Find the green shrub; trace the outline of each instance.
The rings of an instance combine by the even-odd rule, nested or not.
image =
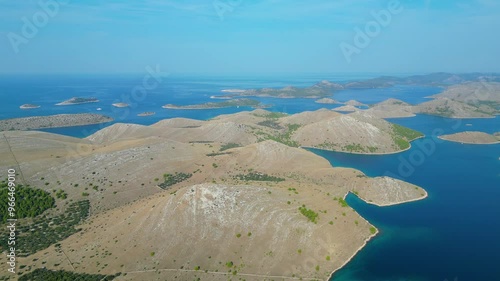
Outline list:
[[[305,207],[299,207],[299,211],[311,221],[311,222],[316,223],[317,223],[318,215],[319,217],[318,213],[317,213],[310,209],[308,209]]]

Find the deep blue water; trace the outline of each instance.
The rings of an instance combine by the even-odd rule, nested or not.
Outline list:
[[[464,145],[439,140],[434,136],[468,130],[476,130],[491,133],[500,131],[500,118],[460,120],[420,115],[413,118],[394,119],[390,121],[418,130],[426,134],[426,138],[414,142],[411,149],[399,154],[379,156],[368,156],[312,150],[330,161],[333,166],[354,167],[371,176],[390,175],[421,186],[428,191],[429,196],[426,200],[390,207],[382,208],[367,204],[350,194],[347,199],[348,203],[364,217],[377,226],[381,231],[348,265],[334,275],[333,280],[345,281],[368,280],[455,280],[500,280],[500,203],[500,145]],[[51,132],[84,138],[99,129],[115,122],[135,123],[149,125],[166,118],[183,117],[205,120],[223,114],[238,112],[250,108],[232,108],[213,110],[175,110],[161,109],[162,105],[169,103],[183,105],[215,101],[209,96],[220,94],[221,89],[238,88],[282,87],[289,85],[306,87],[324,79],[339,81],[378,76],[366,74],[358,76],[348,75],[289,77],[234,77],[230,78],[210,77],[167,77],[161,85],[147,92],[146,99],[139,101],[130,98],[132,89],[142,83],[142,76],[42,76],[34,77],[18,76],[0,76],[0,119],[36,115],[46,115],[62,113],[100,113],[114,117],[115,121],[107,124],[45,130]],[[341,101],[353,99],[370,104],[394,97],[413,104],[425,101],[425,97],[441,92],[439,88],[399,86],[390,89],[349,90],[336,93],[331,97]],[[316,104],[312,99],[283,99],[259,98],[263,103],[274,104],[270,110],[294,113],[322,108],[332,108],[338,106]],[[70,106],[55,106],[55,104],[74,96],[98,98],[101,102]],[[112,108],[111,103],[120,101],[130,102],[133,107],[126,109]],[[35,103],[43,107],[33,110],[20,110],[19,106],[25,103]],[[146,117],[135,116],[143,111],[155,111],[157,115]]]
[[[379,207],[367,204],[353,195],[348,196],[347,201],[355,210],[379,228],[382,232],[364,248],[349,264],[334,275],[332,280],[346,281],[367,280],[393,281],[400,280],[480,280],[500,280],[500,219],[500,145],[467,145],[442,141],[434,137],[435,134],[450,133],[473,129],[492,133],[500,130],[500,118],[492,119],[456,120],[429,116],[418,116],[414,118],[391,120],[397,123],[426,133],[426,138],[414,142],[411,149],[405,152],[393,155],[375,156],[364,156],[314,150],[318,154],[326,158],[335,166],[353,167],[363,171],[370,176],[390,175],[423,187],[428,191],[430,197],[421,201],[389,207]]]

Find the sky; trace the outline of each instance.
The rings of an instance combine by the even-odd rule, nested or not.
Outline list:
[[[161,0],[109,1],[89,0],[84,1],[64,0],[0,0],[0,74],[35,73],[45,74],[56,73],[142,73],[147,66],[161,66],[162,70],[172,73],[227,75],[240,74],[364,73],[496,72],[500,72],[500,0],[307,0],[195,0],[189,1]]]

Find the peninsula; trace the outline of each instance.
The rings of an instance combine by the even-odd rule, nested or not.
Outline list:
[[[100,101],[96,98],[92,98],[94,97],[88,98],[74,97],[70,99],[59,103],[55,105],[74,105],[88,103],[93,103],[98,102]]]
[[[113,121],[113,119],[107,116],[95,114],[61,114],[57,115],[41,116],[36,116],[20,118],[6,119],[0,120],[0,131],[25,130],[30,130],[46,128],[69,127],[104,123]]]

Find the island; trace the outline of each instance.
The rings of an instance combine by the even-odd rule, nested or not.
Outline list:
[[[446,87],[442,93],[428,97],[429,101],[414,105],[409,104],[400,100],[391,98],[382,102],[372,105],[367,109],[363,111],[377,117],[384,118],[396,118],[413,117],[417,114],[422,114],[438,116],[449,118],[494,118],[500,114],[500,95],[497,94],[500,90],[500,83],[496,82],[470,82],[465,84],[454,85]],[[363,105],[356,101],[348,101],[346,105],[357,106]],[[356,110],[352,107],[336,108],[336,110],[349,111]]]
[[[347,204],[346,195],[354,194],[371,205],[388,206],[427,198],[427,192],[420,187],[391,177],[372,177],[352,168],[333,167],[328,160],[301,147],[330,142],[333,149],[371,154],[372,145],[380,144],[379,153],[402,150],[392,146],[410,141],[418,135],[415,131],[360,113],[343,115],[330,110],[311,111],[290,115],[259,109],[218,116],[206,121],[178,118],[163,120],[150,126],[117,123],[104,128],[83,139],[42,132],[2,132],[1,140],[10,143],[23,167],[23,177],[33,186],[37,186],[49,201],[52,196],[56,204],[41,216],[17,219],[16,226],[27,230],[18,239],[25,241],[23,249],[16,258],[24,267],[19,269],[20,274],[29,274],[41,269],[48,271],[64,270],[78,273],[101,274],[93,279],[98,280],[118,274],[132,280],[192,280],[195,275],[207,280],[249,279],[255,275],[263,276],[251,280],[283,279],[269,276],[284,276],[288,279],[327,280],[331,274],[343,266],[378,233],[378,229]],[[1,145],[0,160],[13,156],[6,145]],[[0,169],[7,170],[11,163],[0,161]],[[1,228],[0,235],[6,237],[9,229]],[[96,231],[104,229],[106,235],[96,235]],[[60,177],[49,177],[55,170]],[[2,252],[6,250],[5,243],[0,245]],[[375,133],[373,144],[368,139]]]
[[[232,97],[228,96],[217,96],[213,95],[209,97],[212,99],[232,99]]]
[[[129,104],[125,103],[114,103],[111,105],[118,108],[122,108],[129,107]]]
[[[31,104],[24,104],[20,106],[20,109],[33,109],[40,108],[40,106],[39,105]]]
[[[471,131],[462,132],[448,135],[443,135],[438,137],[438,138],[449,141],[457,142],[465,144],[500,144],[500,132],[493,134],[488,134],[483,132]]]
[[[137,116],[142,117],[151,116],[157,114],[154,112],[145,112],[137,114]]]
[[[248,97],[252,96],[263,97],[288,98],[314,98],[318,99],[331,97],[336,92],[348,89],[363,89],[388,88],[400,85],[405,85],[443,87],[448,87],[458,84],[477,83],[481,84],[488,83],[496,83],[500,82],[500,75],[479,73],[462,74],[446,73],[434,73],[423,75],[416,75],[405,77],[384,76],[370,79],[348,81],[336,83],[324,80],[309,87],[299,87],[289,86],[282,88],[241,89],[233,89],[221,90],[226,95],[212,96],[212,98],[223,98]]]
[[[256,100],[244,98],[241,99],[234,99],[222,102],[210,102],[201,104],[189,105],[178,105],[168,104],[163,106],[163,108],[168,109],[212,109],[232,107],[241,107],[262,108],[266,108],[271,105],[266,105]]]
[[[295,87],[289,86],[279,89],[269,88],[258,89],[240,90],[222,90],[231,94],[224,95],[220,96],[212,96],[215,98],[241,97],[245,96],[266,97],[289,98],[312,98],[317,99],[327,97],[332,95],[333,91],[343,89],[343,86],[337,83],[334,83],[324,80],[310,87],[302,88]]]
[[[0,120],[0,131],[26,130],[30,130],[48,128],[67,127],[87,125],[105,123],[113,121],[113,119],[107,116],[95,114],[58,114],[60,115],[37,116],[18,118]]]
[[[79,104],[92,103],[98,102],[100,101],[96,98],[92,98],[94,97],[88,98],[74,97],[70,99],[56,104],[61,106],[64,105],[75,105]]]

